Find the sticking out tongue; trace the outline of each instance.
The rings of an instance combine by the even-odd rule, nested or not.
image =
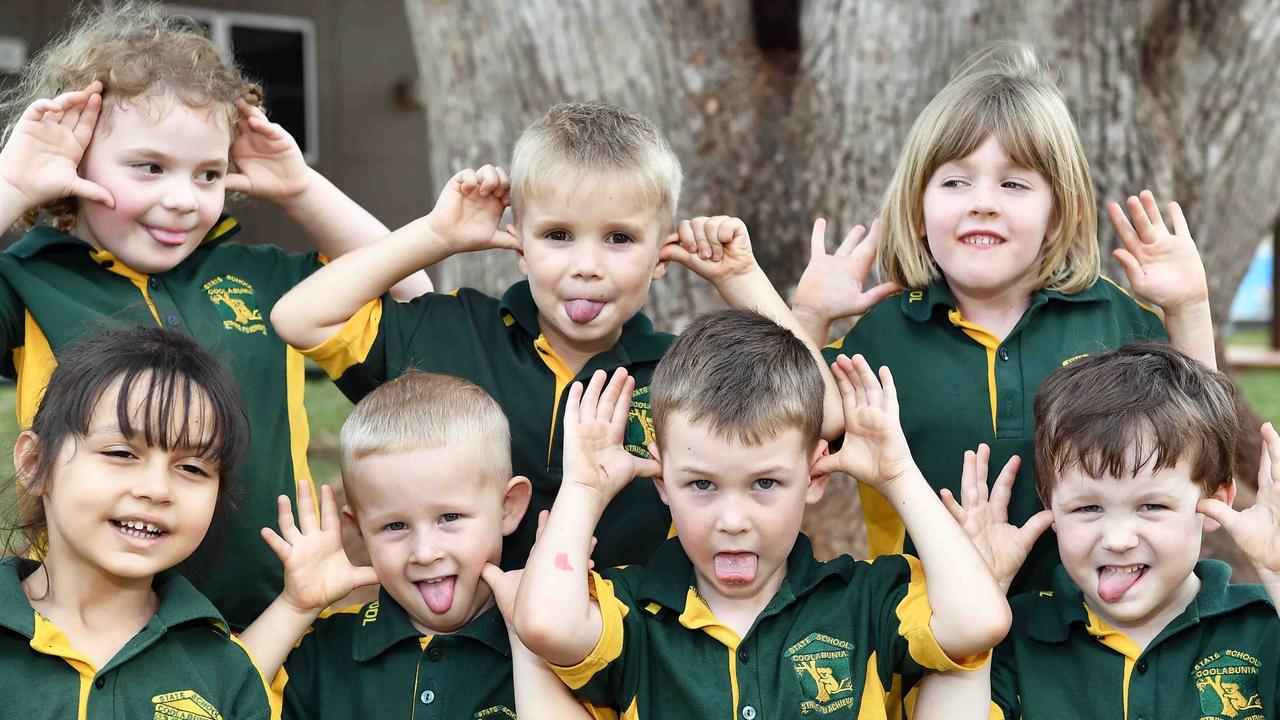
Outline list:
[[[598,317],[604,307],[605,303],[597,301],[582,299],[575,299],[565,301],[565,308],[568,315],[573,322],[581,324],[586,324]]]
[[[737,553],[717,553],[714,558],[714,569],[718,581],[731,584],[743,584],[750,583],[755,577],[757,570],[758,557],[755,553],[741,552]]]
[[[417,583],[420,592],[429,609],[434,613],[443,614],[451,608],[454,598],[456,576],[450,576],[435,582],[421,582]]]
[[[1108,567],[1104,567],[1099,570],[1098,594],[1103,600],[1109,603],[1119,601],[1130,588],[1144,576],[1146,567],[1142,565],[1139,569],[1131,570],[1118,570]]]

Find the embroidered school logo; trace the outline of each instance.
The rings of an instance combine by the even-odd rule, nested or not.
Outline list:
[[[265,322],[257,306],[253,288],[248,282],[231,275],[217,277],[207,282],[202,286],[208,295],[210,300],[218,309],[225,330],[236,330],[246,334],[267,333]]]
[[[818,633],[812,633],[786,650],[783,656],[791,659],[804,700],[800,704],[801,715],[815,712],[825,715],[853,705],[855,701],[851,679],[850,652],[853,646],[847,642]]]
[[[155,696],[150,700],[155,703],[153,720],[175,719],[180,720],[222,720],[223,717],[214,706],[193,690],[182,690]]]
[[[505,706],[499,705],[481,710],[477,712],[472,716],[473,720],[477,720],[483,718],[508,718],[513,719],[517,718],[517,714]]]
[[[653,421],[650,413],[649,392],[650,388],[646,386],[634,390],[630,407],[628,420],[624,440],[624,447],[629,453],[645,458],[649,458],[648,445],[653,442],[655,435]]]
[[[1261,661],[1247,653],[1231,649],[1224,649],[1204,658],[1194,665],[1193,674],[1201,705],[1202,719],[1260,720],[1264,717],[1258,689],[1258,675]]]

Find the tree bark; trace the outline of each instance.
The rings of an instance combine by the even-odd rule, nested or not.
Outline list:
[[[800,46],[792,53],[761,50],[750,0],[521,0],[405,0],[427,102],[431,176],[441,184],[459,167],[508,161],[511,145],[524,127],[556,101],[602,99],[644,112],[667,134],[687,173],[679,215],[734,213],[748,222],[758,257],[785,296],[805,267],[811,218],[826,215],[841,231],[873,217],[911,122],[966,54],[984,42],[1007,37],[1029,40],[1055,68],[1093,168],[1100,204],[1150,187],[1160,199],[1182,203],[1207,265],[1214,318],[1220,328],[1255,247],[1280,212],[1280,153],[1266,150],[1280,118],[1280,4],[1272,0],[1147,0],[1118,3],[1101,0],[811,0],[793,14]],[[688,272],[674,272],[655,285],[647,310],[663,329],[678,330],[693,314],[719,305],[713,291]],[[434,272],[441,288],[467,285],[498,293],[519,276],[510,257],[490,254],[449,260]],[[819,532],[844,538],[857,516],[847,511],[850,489],[837,484],[829,507],[819,511]],[[1101,211],[1100,240],[1105,255],[1118,242]],[[1252,483],[1257,456],[1243,449],[1241,478]],[[1109,262],[1110,276],[1124,278],[1117,265]],[[829,549],[850,549],[847,537]]]

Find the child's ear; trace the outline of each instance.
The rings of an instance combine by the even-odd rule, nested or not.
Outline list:
[[[666,491],[665,483],[661,473],[655,475],[651,478],[662,502],[669,507],[670,503]],[[651,442],[646,446],[651,458],[661,466],[661,459],[659,450],[656,442]]]
[[[531,497],[532,488],[529,480],[523,476],[515,476],[508,481],[503,499],[502,530],[503,537],[509,535],[516,530],[528,507]]]
[[[670,261],[660,259],[657,263],[651,276],[651,281],[656,281],[665,275],[668,269]],[[659,257],[662,249],[667,245],[672,244],[678,244],[678,235],[673,233],[666,236],[660,244]]]
[[[1237,492],[1237,488],[1234,478],[1229,483],[1219,488],[1207,497],[1219,500],[1229,506],[1232,506]],[[1203,527],[1204,532],[1213,532],[1222,526],[1217,521],[1205,516]]]
[[[364,538],[363,537],[358,521],[350,505],[344,505],[341,509],[341,515],[344,521],[350,525],[358,537]]]
[[[39,459],[39,439],[37,434],[30,430],[22,432],[15,443],[13,454],[13,461],[19,483],[24,491],[34,496],[44,495],[44,488],[37,487],[36,469]]]
[[[808,488],[806,492],[805,501],[808,505],[816,504],[823,496],[830,480],[830,474],[816,475],[811,474]],[[810,467],[812,468],[819,458],[827,456],[829,452],[829,446],[827,441],[820,438],[811,457]]]
[[[514,250],[517,256],[517,262],[519,270],[523,275],[528,276],[529,272],[523,249],[524,243],[524,239],[520,229],[519,223],[508,225],[506,229],[508,233],[515,237],[519,244],[519,248]]]

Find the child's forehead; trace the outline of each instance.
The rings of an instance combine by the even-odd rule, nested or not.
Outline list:
[[[235,109],[233,105],[215,101],[200,101],[184,98],[161,87],[150,92],[132,96],[124,96],[108,92],[104,93],[102,110],[95,135],[110,135],[111,131],[122,124],[153,126],[172,115],[179,115],[184,123],[204,123],[218,130],[224,131],[230,136]]]
[[[541,211],[576,216],[609,217],[633,219],[638,217],[645,220],[662,215],[664,211],[662,198],[646,185],[639,173],[622,170],[608,170],[584,168],[567,165],[547,173],[543,181],[532,179],[516,190],[516,213],[522,217],[532,205]]]
[[[347,464],[347,482],[361,498],[361,504],[367,507],[374,503],[390,507],[410,499],[441,505],[481,505],[495,500],[500,506],[504,485],[496,480],[496,472],[480,459],[484,456],[465,448],[455,446],[442,448],[436,447],[401,448],[372,452],[350,459]]]
[[[1061,473],[1051,493],[1051,500],[1055,503],[1084,497],[1120,502],[1127,500],[1139,500],[1157,495],[1180,496],[1189,493],[1201,494],[1200,488],[1191,475],[1192,464],[1181,457],[1173,466],[1154,469],[1151,463],[1144,464],[1134,473],[1122,472],[1115,476],[1105,472],[1099,476],[1093,476],[1078,465],[1067,469]]]

